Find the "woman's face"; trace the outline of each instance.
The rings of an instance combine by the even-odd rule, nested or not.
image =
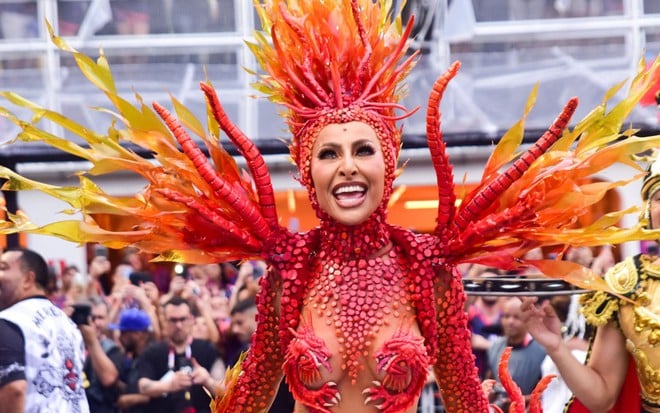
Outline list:
[[[660,228],[660,188],[655,190],[655,191],[649,199],[650,207],[649,205],[650,211],[650,225],[651,229],[656,229]]]
[[[364,222],[380,205],[384,193],[385,169],[386,169],[380,143],[375,132],[368,124],[361,122],[350,122],[341,124],[329,124],[321,130],[312,148],[311,161],[311,176],[320,208],[336,221],[345,225],[355,225]]]

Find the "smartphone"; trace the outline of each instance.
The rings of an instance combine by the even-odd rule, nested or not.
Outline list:
[[[77,325],[85,325],[89,324],[89,318],[91,314],[91,306],[88,304],[80,303],[78,304],[73,304],[72,306],[74,310],[71,316],[72,321]]]
[[[201,292],[199,285],[195,282],[190,282],[191,284],[191,291],[194,296],[198,296],[202,293]]]
[[[108,248],[100,244],[97,244],[94,248],[95,256],[108,257]]]
[[[132,285],[139,286],[144,283],[148,282],[152,282],[153,280],[150,274],[149,273],[141,272],[133,272],[129,274],[129,279]]]
[[[264,268],[261,264],[260,262],[252,260],[251,260],[249,261],[253,268],[253,277],[256,281],[257,280],[262,276],[264,275]]]

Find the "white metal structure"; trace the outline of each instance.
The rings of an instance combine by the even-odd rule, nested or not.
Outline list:
[[[633,74],[643,52],[654,57],[660,50],[660,0],[408,0],[408,11],[417,15],[415,48],[422,48],[422,57],[409,79],[410,92],[405,102],[408,107],[420,105],[423,109],[404,123],[404,159],[412,160],[398,183],[410,185],[434,183],[423,144],[424,128],[424,107],[432,83],[454,59],[463,61],[461,72],[451,84],[442,103],[442,126],[449,144],[457,180],[475,181],[490,150],[484,144],[495,140],[521,116],[528,95],[536,81],[540,86],[537,105],[528,118],[527,128],[538,132],[548,126],[570,96],[580,96],[580,105],[575,118],[582,117],[601,100],[607,88]],[[49,40],[44,21],[54,22],[55,32],[65,26],[58,24],[66,7],[81,5],[77,33],[64,37],[71,46],[95,57],[101,48],[110,59],[118,87],[127,98],[138,92],[147,104],[154,100],[167,104],[171,93],[203,117],[203,98],[196,84],[207,76],[214,84],[229,115],[246,134],[263,146],[288,136],[275,107],[263,99],[254,99],[250,83],[255,79],[242,68],[257,68],[245,44],[255,29],[253,6],[250,0],[149,0],[150,33],[146,35],[117,35],[113,18],[104,25],[104,12],[130,0],[38,0],[14,1],[0,0],[0,62],[0,89],[17,91],[30,99],[66,114],[96,130],[105,130],[111,118],[89,108],[108,105],[102,95],[83,78],[67,55],[59,52]],[[2,17],[16,11],[19,5],[32,7],[36,32],[26,38],[8,38]],[[70,180],[70,174],[81,165],[30,163],[18,165],[20,172],[61,184]],[[38,194],[20,194],[19,205],[36,221],[47,221],[62,207]],[[62,241],[32,237],[29,244],[52,256],[82,263],[82,251]],[[283,144],[279,144],[279,155],[268,156],[276,190],[298,186],[291,178]],[[101,183],[108,192],[127,194],[140,188],[143,183],[120,176]],[[657,108],[639,107],[630,119],[641,128],[658,129]],[[0,141],[14,137],[16,128],[0,119]],[[634,204],[638,199],[636,187],[621,195],[625,202]]]

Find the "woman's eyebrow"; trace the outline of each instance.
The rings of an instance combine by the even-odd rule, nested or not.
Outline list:
[[[376,142],[368,138],[362,138],[364,139],[359,139],[354,142],[353,143],[352,145],[353,147],[363,145],[376,146]]]
[[[341,147],[341,145],[335,142],[328,142],[321,144],[321,145],[318,149],[319,151],[325,149],[340,149]]]

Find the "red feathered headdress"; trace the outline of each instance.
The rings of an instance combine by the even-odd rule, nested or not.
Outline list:
[[[413,66],[416,53],[401,62],[407,52],[407,42],[412,24],[402,33],[401,16],[393,9],[391,0],[328,0],[324,1],[268,0],[256,6],[264,31],[256,34],[256,43],[249,45],[265,73],[255,87],[272,101],[288,108],[284,114],[293,137],[290,147],[291,157],[300,170],[300,180],[313,195],[310,173],[310,153],[314,142],[321,129],[328,124],[361,121],[370,125],[375,131],[381,143],[387,167],[386,185],[384,204],[389,199],[401,142],[401,130],[397,128],[396,121],[412,114],[397,103],[402,97],[401,84]],[[398,108],[404,111],[399,117],[394,113]]]

